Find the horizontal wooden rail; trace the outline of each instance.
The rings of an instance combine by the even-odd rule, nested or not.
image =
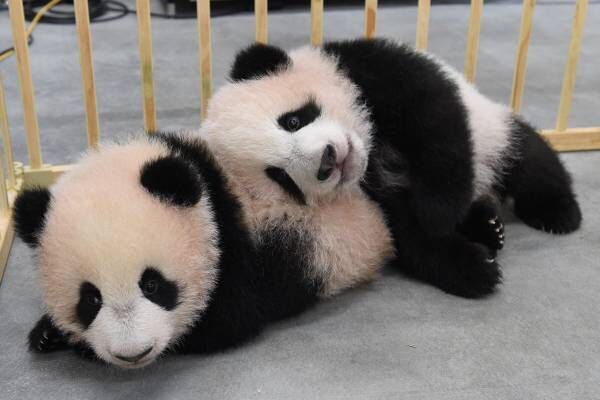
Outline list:
[[[541,133],[549,142],[556,151],[577,151],[600,150],[600,127],[587,127],[583,128],[570,128],[560,131],[554,129],[550,130],[542,130]]]

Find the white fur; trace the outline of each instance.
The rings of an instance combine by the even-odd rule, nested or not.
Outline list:
[[[511,151],[511,125],[512,117],[510,108],[493,101],[481,94],[474,85],[468,82],[462,74],[443,61],[428,54],[429,58],[438,64],[450,79],[454,81],[459,90],[460,96],[468,112],[468,119],[474,153],[474,166],[475,174],[474,191],[476,197],[489,193],[492,185],[497,182],[506,167],[505,163]]]
[[[271,224],[290,224],[287,228],[308,232],[314,240],[314,248],[308,250],[313,269],[305,272],[308,277],[321,279],[324,283],[320,296],[329,296],[349,287],[374,279],[394,252],[391,238],[381,211],[359,188],[358,182],[365,172],[371,144],[371,126],[365,106],[357,103],[359,92],[352,83],[338,72],[336,62],[316,48],[304,47],[290,53],[292,66],[275,76],[229,84],[217,91],[211,100],[206,118],[200,131],[228,174],[234,190],[243,203],[250,226],[257,232]],[[311,98],[321,107],[321,115],[312,123],[293,133],[287,132],[276,124],[278,117],[305,104]],[[276,184],[267,177],[264,171],[267,166],[282,167],[301,189],[307,200],[306,207],[293,200]],[[341,171],[337,169],[326,181],[319,181],[316,176],[326,144],[333,144],[337,152],[337,162],[347,159],[347,174],[341,183]]]
[[[206,306],[215,284],[215,272],[220,253],[212,208],[208,196],[204,196],[195,207],[187,208],[168,206],[152,195],[140,184],[140,169],[145,162],[167,154],[167,149],[159,142],[141,138],[120,146],[110,145],[88,154],[70,171],[64,174],[51,190],[52,198],[38,252],[45,301],[50,315],[59,328],[74,334],[74,341],[85,339],[105,361],[123,365],[113,354],[131,355],[138,354],[151,343],[155,349],[143,361],[150,362],[189,328],[197,316]],[[142,272],[149,266],[156,268],[169,280],[176,282],[179,288],[178,306],[171,311],[165,311],[144,297],[138,285]],[[79,299],[79,289],[83,281],[89,281],[101,291],[103,307],[87,331],[76,318],[75,307]]]

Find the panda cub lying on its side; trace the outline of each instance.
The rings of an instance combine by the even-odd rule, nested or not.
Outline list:
[[[503,227],[498,218],[497,204],[508,196],[513,197],[515,214],[531,227],[554,233],[566,233],[577,229],[581,221],[581,213],[572,189],[569,175],[556,155],[534,129],[507,108],[484,97],[455,70],[432,56],[384,39],[332,42],[319,48],[304,47],[288,53],[274,46],[255,44],[237,54],[230,74],[231,82],[220,89],[212,98],[201,131],[218,158],[240,183],[259,209],[251,215],[268,214],[295,201],[300,210],[304,204],[318,203],[342,186],[358,188],[357,182],[381,209],[394,239],[398,267],[407,274],[454,294],[467,297],[479,297],[492,292],[502,276],[493,256],[504,244]],[[345,220],[353,234],[357,219],[349,212]]]
[[[350,189],[329,200],[322,198],[320,207],[307,209],[278,207],[281,196],[274,194],[272,210],[285,210],[258,225],[248,212],[269,212],[253,208],[247,197],[237,199],[235,182],[230,182],[201,139],[175,135],[157,134],[152,137],[142,137],[122,145],[108,145],[86,155],[49,190],[37,188],[23,191],[16,200],[14,214],[16,229],[20,237],[35,249],[47,312],[29,334],[30,349],[43,352],[72,347],[82,353],[125,368],[136,368],[149,364],[167,350],[185,353],[211,352],[233,346],[256,335],[267,322],[293,315],[307,308],[319,298],[372,279],[393,253],[392,242],[379,209],[359,190]]]

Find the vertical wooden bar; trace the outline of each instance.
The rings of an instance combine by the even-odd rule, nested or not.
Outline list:
[[[143,98],[144,128],[146,132],[156,132],[156,118],[153,75],[152,44],[151,22],[150,13],[150,0],[136,0],[136,8],[138,27],[138,35],[142,86]]]
[[[465,75],[468,81],[473,82],[475,79],[477,59],[481,24],[481,20],[483,5],[483,0],[471,0],[467,45],[465,60]]]
[[[323,38],[323,18],[324,0],[311,0],[311,44],[314,46],[321,45]]]
[[[527,61],[528,51],[532,28],[532,21],[535,4],[535,0],[523,0],[521,23],[517,48],[516,61],[512,87],[511,98],[510,102],[511,106],[515,112],[519,112],[521,108],[522,99]]]
[[[23,107],[27,146],[31,168],[36,169],[41,167],[42,163],[42,158],[40,144],[39,129],[36,111],[34,93],[30,65],[22,0],[8,0],[9,6],[12,34],[15,51],[19,81]]]
[[[429,24],[430,6],[431,0],[419,0],[418,5],[417,31],[416,34],[416,48],[419,50],[426,50],[428,45],[428,30]]]
[[[4,151],[4,156],[6,160],[8,171],[8,189],[15,189],[16,185],[16,177],[14,167],[14,159],[12,146],[12,142],[10,137],[8,119],[2,76],[0,73],[0,130],[2,135],[2,139]]]
[[[257,42],[266,44],[268,41],[268,0],[255,0],[255,5],[256,37]]]
[[[99,123],[96,100],[96,92],[92,54],[92,48],[89,17],[88,4],[88,0],[74,0],[74,8],[78,38],[81,69],[81,74],[86,120],[88,144],[89,148],[97,148],[99,137]]]
[[[576,70],[586,16],[587,14],[588,0],[577,0],[571,38],[566,66],[563,81],[559,109],[556,126],[556,131],[563,131],[566,129],[572,101],[572,94],[575,83]]]
[[[0,152],[0,214],[3,215],[9,212],[9,205],[8,194],[6,185],[6,181],[4,171],[4,160]]]
[[[376,28],[376,21],[378,4],[378,0],[365,0],[365,27],[364,34],[366,38],[372,38],[375,36]]]
[[[199,41],[199,46],[201,81],[201,118],[205,119],[209,100],[211,95],[212,77],[212,50],[211,37],[210,0],[197,0],[197,13]]]

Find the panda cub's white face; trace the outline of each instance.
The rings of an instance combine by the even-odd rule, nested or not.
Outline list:
[[[51,318],[61,330],[70,334],[73,342],[86,342],[103,361],[127,368],[137,368],[149,364],[186,332],[205,308],[215,284],[215,273],[219,259],[218,238],[208,196],[203,196],[195,206],[181,207],[167,204],[151,194],[140,184],[140,172],[145,163],[167,155],[166,148],[154,141],[143,140],[125,145],[108,147],[87,156],[72,170],[66,173],[52,189],[52,197],[37,251],[46,304]]]
[[[270,178],[283,185],[293,181],[308,203],[334,191],[356,184],[365,172],[370,144],[370,125],[366,108],[357,103],[358,93],[356,88],[338,72],[335,63],[316,49],[307,47],[289,53],[292,65],[274,75],[229,84],[220,89],[211,100],[206,119],[201,128],[201,133],[222,163],[238,177],[246,177],[246,183],[254,184],[264,178],[266,170]]]

